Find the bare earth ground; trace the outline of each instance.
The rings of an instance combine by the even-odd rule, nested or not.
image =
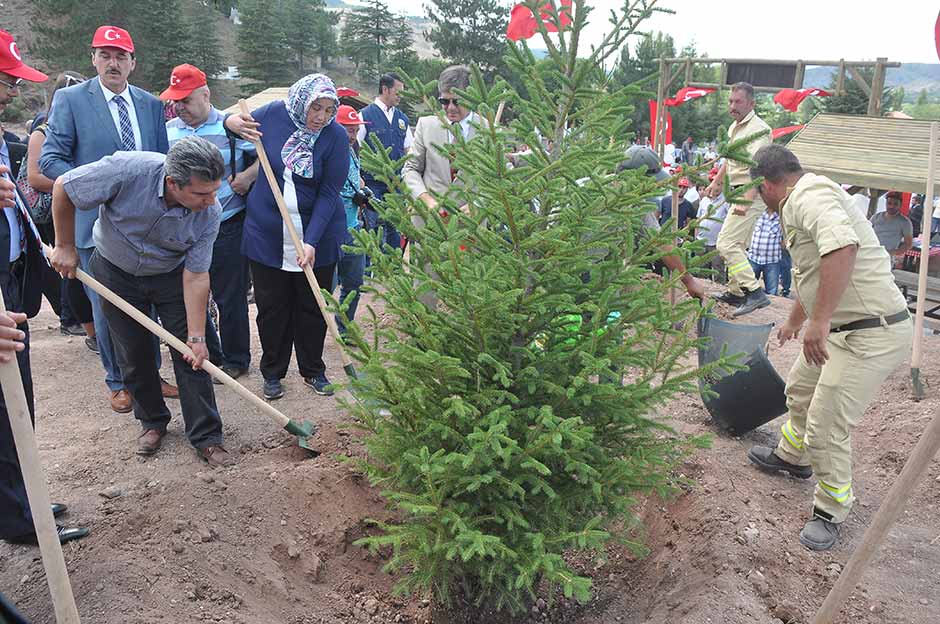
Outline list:
[[[334,398],[316,397],[293,372],[287,381],[287,396],[274,404],[289,416],[318,423],[320,456],[310,460],[291,438],[224,388],[217,393],[229,449],[237,453],[238,465],[224,471],[212,471],[199,461],[183,437],[178,404],[170,403],[176,417],[160,454],[143,460],[133,454],[138,425],[131,415],[117,415],[109,410],[99,361],[79,340],[59,336],[55,316],[46,308],[31,322],[38,439],[53,497],[72,506],[67,522],[92,528],[90,537],[64,546],[79,609],[85,623],[114,624],[217,622],[228,624],[276,624],[428,622],[432,616],[427,600],[391,596],[394,579],[381,572],[382,560],[351,544],[369,530],[365,519],[388,517],[379,494],[337,456],[363,453],[355,434],[336,428],[349,420]],[[619,546],[609,547],[607,563],[596,566],[578,556],[575,565],[595,579],[595,598],[586,606],[540,602],[531,615],[511,619],[518,622],[719,624],[808,622],[852,552],[927,423],[939,407],[940,337],[926,338],[927,401],[911,402],[907,364],[889,378],[854,436],[857,503],[840,544],[828,554],[810,553],[799,544],[797,534],[810,511],[813,483],[756,472],[744,456],[749,445],[776,441],[779,419],[739,439],[716,433],[712,449],[699,451],[682,469],[697,485],[671,501],[649,500],[643,507],[651,553],[640,560]],[[838,622],[934,624],[940,620],[940,465],[935,461],[876,560]],[[55,621],[37,549],[3,544],[0,548],[0,587],[36,624]],[[698,434],[714,431],[698,396],[677,397],[660,415],[683,431]],[[782,322],[790,303],[776,298],[773,306],[747,317],[747,322]],[[784,377],[799,348],[795,343],[771,350],[771,359]],[[326,362],[335,381],[342,381],[338,351],[328,345]],[[260,394],[261,376],[254,366],[244,382]],[[164,376],[173,377],[164,351]]]

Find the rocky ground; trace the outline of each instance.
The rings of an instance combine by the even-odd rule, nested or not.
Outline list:
[[[102,624],[218,622],[228,624],[276,624],[429,622],[433,616],[427,599],[392,597],[395,579],[381,572],[383,561],[352,544],[369,530],[367,519],[388,517],[382,498],[339,456],[363,452],[355,434],[342,427],[350,422],[335,398],[316,397],[296,375],[288,378],[286,397],[274,404],[289,417],[317,422],[319,457],[311,458],[285,433],[226,389],[217,391],[229,449],[237,453],[237,466],[213,472],[200,462],[184,439],[178,411],[161,453],[146,460],[134,455],[137,421],[109,410],[98,359],[79,340],[62,337],[52,314],[46,309],[31,323],[38,439],[53,498],[70,504],[69,524],[90,526],[91,536],[63,547],[83,622]],[[801,546],[796,536],[810,509],[813,483],[766,475],[753,469],[744,454],[753,443],[773,443],[779,432],[779,419],[740,438],[716,432],[698,396],[680,396],[659,415],[687,433],[715,433],[712,449],[699,451],[682,469],[694,484],[672,501],[647,500],[642,508],[650,554],[642,559],[612,545],[602,566],[573,555],[576,565],[595,580],[595,598],[587,605],[539,601],[530,615],[510,620],[580,624],[622,623],[719,624],[808,622],[842,569],[932,415],[940,408],[936,380],[940,380],[940,337],[926,338],[927,401],[912,402],[907,364],[889,378],[854,436],[857,503],[840,544],[831,553],[812,553]],[[935,624],[940,618],[940,466],[936,461],[902,514],[889,539],[847,605],[839,623]],[[37,624],[55,621],[37,549],[0,545],[0,588]],[[746,319],[751,323],[782,321],[790,302],[781,299]],[[783,376],[797,354],[797,343],[771,349],[770,358]],[[342,373],[337,351],[330,345],[326,362],[338,382]],[[260,394],[261,377],[254,367],[244,384]],[[173,377],[165,356],[164,374]]]

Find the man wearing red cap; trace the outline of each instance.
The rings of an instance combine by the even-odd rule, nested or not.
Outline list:
[[[168,149],[163,106],[159,100],[145,91],[128,84],[128,78],[136,64],[133,41],[126,30],[113,26],[100,26],[93,36],[91,61],[98,74],[96,78],[56,92],[50,112],[47,135],[39,161],[41,173],[53,180],[76,167],[97,161],[118,151],[144,151],[166,153]],[[132,400],[125,386],[98,295],[86,288],[91,303],[100,355],[105,371],[112,409],[119,413],[131,412]],[[76,218],[74,241],[62,241],[77,248],[82,268],[86,271],[95,246],[92,234],[99,211],[81,211]],[[164,383],[164,396],[176,398],[179,394],[175,387]]]
[[[160,96],[161,100],[174,102],[177,117],[165,123],[170,146],[188,136],[201,136],[218,147],[226,163],[225,177],[217,194],[222,210],[219,232],[215,242],[209,272],[213,298],[219,309],[219,333],[207,322],[207,340],[212,360],[234,379],[248,372],[251,356],[247,297],[248,285],[248,262],[241,250],[246,201],[245,196],[258,175],[255,145],[248,141],[229,137],[224,127],[224,114],[212,106],[205,73],[189,63],[173,68],[169,86]]]
[[[16,357],[31,417],[34,413],[32,380],[30,367],[27,317],[35,316],[41,304],[41,289],[38,279],[43,262],[38,234],[29,216],[25,201],[18,194],[10,177],[7,147],[4,142],[0,156],[0,204],[3,213],[0,217],[0,287],[7,312],[0,315],[0,359],[6,360],[6,351],[16,350]],[[15,543],[36,543],[33,521],[10,424],[5,399],[0,391],[0,511],[0,539]],[[42,82],[48,79],[46,75],[24,64],[15,42],[9,33],[0,30],[0,113],[17,95],[21,81]],[[58,526],[59,540],[64,542],[88,535],[88,529]],[[57,516],[67,511],[65,505],[53,504],[53,513]],[[11,336],[14,323],[18,326]]]
[[[684,177],[678,181],[678,206],[677,217],[679,229],[684,228],[688,220],[695,217],[695,211],[693,206],[686,196],[690,187],[690,183],[688,179]],[[672,196],[671,193],[660,199],[658,214],[660,225],[665,224],[672,216]]]

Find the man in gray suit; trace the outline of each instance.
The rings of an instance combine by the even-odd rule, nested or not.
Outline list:
[[[168,144],[162,103],[154,96],[129,84],[127,79],[136,66],[133,41],[128,31],[112,26],[101,26],[93,36],[91,61],[99,76],[87,82],[56,91],[50,112],[47,136],[40,158],[40,168],[43,175],[54,180],[76,167],[99,160],[118,151],[145,151],[167,153]],[[132,400],[124,385],[99,298],[92,290],[87,291],[91,302],[100,355],[105,371],[112,409],[119,413],[131,412]],[[75,241],[82,269],[86,270],[94,249],[92,233],[99,211],[82,211],[75,222]],[[178,390],[164,381],[163,396],[177,398]]]
[[[454,139],[451,129],[446,127],[435,114],[418,119],[412,147],[412,157],[403,166],[403,180],[414,198],[422,201],[432,210],[437,208],[437,202],[432,193],[443,194],[447,192],[452,183],[462,184],[459,173],[453,169],[449,160],[437,151],[436,146],[452,143]],[[473,123],[481,124],[483,120],[463,105],[455,93],[455,89],[467,89],[470,81],[470,69],[460,64],[443,69],[438,81],[439,101],[450,124],[458,124],[465,140],[469,141],[476,133]]]

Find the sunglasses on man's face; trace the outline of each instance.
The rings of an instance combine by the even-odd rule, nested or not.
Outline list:
[[[4,80],[0,79],[0,84],[4,85],[10,89],[17,89],[23,84],[23,80],[18,78],[12,83],[8,82]]]
[[[459,106],[459,98],[446,98],[440,97],[436,99],[442,107],[446,108],[451,105],[455,106]]]

